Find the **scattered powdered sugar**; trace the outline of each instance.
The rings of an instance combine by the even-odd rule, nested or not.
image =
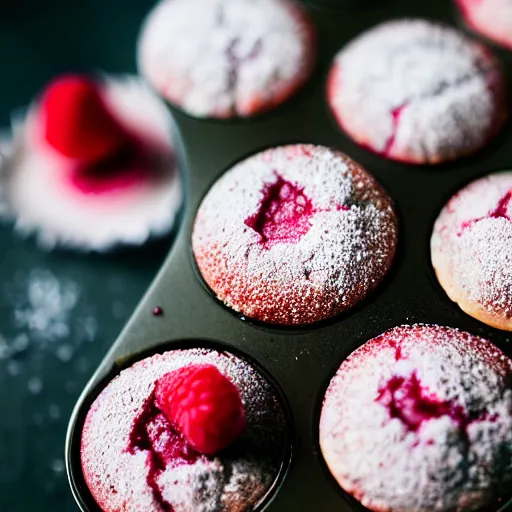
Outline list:
[[[193,250],[197,264],[205,280],[220,300],[245,316],[272,323],[289,324],[306,324],[328,318],[353,306],[378,285],[390,267],[395,251],[397,236],[397,222],[391,200],[375,179],[356,163],[341,153],[320,146],[296,145],[271,149],[248,158],[230,170],[215,183],[199,208],[195,222],[192,239]],[[267,197],[277,183],[284,183],[276,197]],[[295,232],[294,236],[282,232],[282,227]],[[297,201],[291,209],[289,200]],[[255,223],[255,216],[262,219]]]
[[[73,349],[70,345],[66,344],[62,344],[57,348],[56,353],[57,357],[63,362],[67,362],[71,360],[73,356]]]
[[[14,360],[10,360],[7,364],[6,368],[9,375],[13,377],[18,376],[21,372],[21,370],[20,363]]]
[[[61,416],[61,411],[59,405],[55,404],[51,404],[49,407],[48,412],[50,419],[54,420],[58,420]]]
[[[10,375],[17,376],[20,372],[18,359],[33,350],[41,351],[48,349],[60,360],[65,363],[71,360],[78,345],[95,339],[97,328],[97,323],[92,310],[86,307],[81,307],[81,313],[77,318],[74,312],[81,297],[81,290],[78,284],[71,279],[58,277],[48,270],[35,268],[26,275],[20,272],[16,274],[11,282],[4,283],[3,292],[12,306],[12,324],[11,329],[0,335],[0,359],[8,360],[7,369]],[[27,385],[31,392],[37,392],[39,385],[30,380]],[[39,381],[39,377],[33,377]]]
[[[72,281],[59,281],[51,272],[42,270],[32,270],[26,282],[26,302],[16,305],[14,311],[14,319],[16,326],[27,331],[32,339],[36,339],[44,343],[48,343],[68,337],[70,332],[69,325],[69,315],[76,305],[80,292],[77,284]],[[22,334],[26,338],[28,346],[28,334]]]
[[[456,0],[457,3],[466,23],[474,30],[488,38],[508,48],[512,48],[512,2],[509,0],[480,0],[476,1],[470,0]]]
[[[315,44],[314,29],[301,7],[292,0],[163,0],[151,12],[144,26],[139,46],[139,67],[143,75],[167,98],[191,114],[201,117],[213,117],[248,116],[281,103],[305,81],[312,70],[315,57]]]
[[[342,364],[329,386],[325,396],[320,421],[320,441],[323,455],[332,473],[341,486],[372,510],[413,510],[417,512],[431,512],[435,510],[479,510],[512,489],[512,362],[496,346],[485,340],[453,328],[425,325],[397,327],[368,342],[353,353]]]
[[[499,63],[485,46],[469,39],[463,34],[449,27],[423,20],[407,19],[383,23],[359,36],[338,54],[335,60],[329,81],[329,102],[340,124],[357,142],[389,158],[416,163],[434,163],[457,158],[479,149],[502,125],[506,117],[504,80]]]
[[[12,338],[12,340],[8,341],[0,334],[0,360],[9,358],[24,353],[29,347],[29,339],[27,335],[22,333],[17,335]]]
[[[18,354],[26,351],[29,347],[30,342],[28,337],[26,333],[21,333],[16,336],[13,339],[10,347],[12,352]]]
[[[60,362],[69,364],[82,344],[96,340],[96,322],[93,316],[95,309],[84,302],[81,288],[73,279],[56,275],[48,269],[33,268],[28,271],[16,271],[13,276],[2,283],[1,292],[9,305],[10,315],[1,327],[0,342],[0,370],[8,387],[16,386],[25,398],[30,409],[29,421],[38,427],[48,428],[63,417],[59,405],[48,401],[54,391],[55,380],[44,373],[43,366]],[[74,368],[80,372],[80,365],[75,363]],[[80,390],[75,385],[74,396]],[[20,419],[13,418],[14,423]]]
[[[64,461],[61,459],[53,459],[51,462],[51,470],[58,474],[62,473],[64,471],[65,467]]]
[[[501,172],[476,180],[454,195],[444,207],[435,223],[431,241],[431,252],[432,262],[441,283],[451,298],[467,310],[466,303],[495,318],[503,329],[512,326],[512,189],[512,172]]]
[[[38,269],[31,270],[27,277],[15,276],[16,286],[6,285],[3,291],[8,297],[13,306],[13,321],[15,329],[22,331],[10,336],[0,336],[0,360],[18,357],[29,350],[35,345],[39,348],[62,341],[70,335],[69,316],[76,305],[80,294],[79,286],[71,280],[60,280],[49,271]],[[91,332],[93,338],[96,332]],[[60,346],[55,350],[59,351]],[[21,290],[17,287],[21,285]]]
[[[206,512],[251,509],[263,499],[277,475],[286,449],[286,423],[283,412],[273,389],[251,365],[228,353],[202,349],[171,351],[142,360],[120,374],[101,393],[91,407],[86,419],[82,435],[81,454],[82,465],[86,481],[94,497],[105,512],[122,509],[127,511],[161,512],[162,508],[156,500],[148,481],[151,462],[150,453],[144,450],[129,451],[130,435],[134,424],[143,411],[157,380],[167,372],[192,364],[213,364],[237,385],[244,405],[247,423],[245,431],[232,447],[212,459],[202,456],[190,464],[172,464],[157,472],[156,483],[163,498],[174,512],[193,510]]]
[[[29,379],[27,386],[28,387],[28,391],[32,394],[37,395],[41,393],[43,389],[43,384],[40,378],[36,377],[33,377]]]

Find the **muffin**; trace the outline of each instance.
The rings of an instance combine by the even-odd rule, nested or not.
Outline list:
[[[320,420],[320,445],[325,461],[338,484],[370,510],[378,512],[448,512],[481,510],[484,506],[496,511],[498,500],[512,489],[512,361],[490,342],[453,328],[430,325],[413,325],[397,327],[367,342],[344,361],[331,381],[325,395]]]
[[[274,389],[254,367],[244,360],[229,353],[206,349],[171,350],[142,360],[120,373],[98,396],[88,412],[83,429],[81,444],[81,463],[86,484],[103,512],[134,512],[193,511],[212,512],[253,510],[265,500],[286,461],[287,445],[287,425],[282,406]]]
[[[316,56],[316,39],[313,25],[303,8],[293,0],[162,0],[150,13],[143,27],[138,48],[138,60],[140,72],[159,93],[172,103],[192,116],[215,118],[248,117],[274,108],[284,102],[300,88],[312,72]]]
[[[450,298],[460,306],[463,311],[480,321],[500,329],[512,331],[512,172],[502,172],[489,175],[472,182],[454,195],[443,208],[434,225],[431,241],[431,259],[439,282]]]
[[[305,145],[292,145],[269,149],[243,160],[228,171],[214,184],[199,207],[193,228],[192,248],[199,271],[211,290],[223,303],[245,317],[272,324],[293,325],[309,324],[330,318],[358,304],[380,283],[391,266],[397,242],[397,221],[391,199],[371,175],[358,164],[342,153],[321,146]]]
[[[402,19],[383,23],[361,34],[336,56],[329,75],[327,93],[330,106],[339,126],[357,143],[389,159],[418,164],[433,164],[457,159],[481,149],[499,130],[507,117],[504,78],[499,63],[487,48],[453,29],[430,21],[415,19]]]

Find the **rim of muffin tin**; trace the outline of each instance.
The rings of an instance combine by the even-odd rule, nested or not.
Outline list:
[[[230,159],[231,163],[221,167],[222,171],[213,173],[197,191],[191,187],[198,175],[198,170],[189,173],[188,156],[181,146],[175,153],[186,162],[181,171],[184,195],[176,226],[176,244],[171,253],[183,253],[197,281],[197,289],[190,293],[197,295],[199,289],[210,296],[212,312],[219,306],[248,328],[282,336],[296,333],[309,334],[341,322],[380,300],[382,293],[390,286],[403,265],[406,251],[404,232],[404,208],[389,186],[382,184],[379,173],[372,172],[382,163],[402,170],[410,168],[412,172],[431,173],[433,178],[439,172],[448,172],[465,167],[471,157],[483,165],[487,156],[493,153],[510,135],[511,118],[483,148],[468,156],[452,161],[435,164],[414,164],[388,159],[357,144],[342,130],[334,117],[325,93],[328,75],[336,52],[329,56],[327,69],[322,61],[326,54],[325,50],[317,60],[311,76],[289,99],[275,108],[255,116],[220,119],[195,117],[167,101],[173,110],[194,121],[207,121],[218,126],[243,125],[279,116],[284,117],[305,96],[320,85],[321,105],[328,114],[322,123],[337,131],[339,144],[319,143],[317,136],[312,144],[330,147],[348,155],[363,166],[381,184],[393,201],[398,223],[398,241],[393,262],[385,277],[377,287],[355,306],[329,319],[311,324],[286,326],[255,321],[247,318],[222,303],[206,283],[198,269],[192,250],[191,237],[198,208],[214,183],[235,164],[267,148],[299,143],[292,138],[272,144],[262,144],[258,148],[245,151]],[[83,477],[79,450],[83,423],[90,406],[101,391],[120,371],[144,357],[174,349],[200,347],[224,350],[244,359],[256,368],[273,387],[285,412],[290,440],[287,461],[257,510],[261,511],[271,503],[286,479],[293,456],[294,444],[300,444],[292,421],[293,411],[286,393],[286,386],[282,386],[266,367],[264,357],[250,355],[253,351],[239,348],[239,344],[227,343],[200,338],[190,339],[183,338],[156,344],[121,358],[108,369],[104,366],[107,360],[112,361],[111,353],[107,354],[77,401],[70,420],[66,441],[66,462],[68,477],[74,497],[83,512],[100,510],[88,488]],[[470,170],[470,178],[459,175],[451,181],[460,183],[449,187],[450,191],[443,195],[443,200],[433,205],[428,223],[428,233],[420,250],[424,253],[427,265],[422,268],[431,287],[426,293],[440,298],[439,308],[450,304],[450,309],[459,313],[450,323],[440,321],[441,325],[460,326],[460,314],[474,321],[472,326],[459,328],[495,342],[496,334],[506,336],[506,331],[498,331],[462,313],[458,305],[446,298],[446,294],[437,279],[430,259],[430,238],[434,223],[446,202],[457,192],[473,181],[486,175],[507,170],[504,166],[497,170]],[[350,353],[373,337],[362,334],[351,338],[344,351],[346,355],[330,362],[319,387],[314,392],[313,408],[307,411],[313,443],[309,447],[318,463],[323,477],[350,510],[367,510],[339,486],[327,467],[319,446],[319,418],[326,389],[337,369]],[[380,327],[373,326],[369,329],[377,335],[395,326],[380,322]],[[421,323],[425,313],[411,321],[403,314],[403,321],[395,325]],[[495,512],[506,512],[512,504],[511,499]],[[121,349],[124,339],[121,335],[113,348]],[[183,142],[183,135],[177,122],[178,141]],[[392,174],[386,182],[391,184],[400,178]],[[151,289],[141,302],[147,307]],[[423,17],[447,24],[447,19]],[[138,309],[131,318],[141,318]],[[156,341],[150,336],[147,346]],[[154,282],[166,277],[159,274]],[[478,330],[479,326],[485,328],[485,334]],[[501,338],[498,345],[501,349],[504,344]],[[276,343],[287,343],[283,338]],[[348,43],[344,42],[338,51]]]
[[[277,105],[256,113],[246,116],[242,116],[236,115],[224,117],[215,117],[194,115],[188,111],[178,103],[171,101],[160,93],[152,84],[148,83],[148,85],[154,93],[158,95],[161,100],[165,102],[166,106],[171,109],[173,113],[175,112],[179,113],[193,121],[211,123],[220,127],[230,125],[236,125],[241,126],[255,122],[261,122],[275,117],[288,109],[292,109],[295,103],[299,102],[303,96],[308,94],[308,89],[312,86],[311,81],[318,75],[320,67],[318,61],[316,60],[312,69],[306,80],[285,100]]]
[[[84,512],[101,511],[85,482],[81,466],[80,449],[82,429],[86,415],[93,402],[110,381],[122,371],[141,359],[168,351],[191,348],[207,348],[230,353],[246,361],[258,371],[272,387],[276,394],[285,416],[287,439],[282,465],[272,485],[254,510],[260,512],[266,509],[279,492],[287,476],[294,454],[294,446],[297,442],[297,432],[294,427],[293,411],[285,391],[268,369],[254,357],[236,345],[205,338],[187,339],[183,338],[152,345],[116,359],[110,369],[105,371],[102,364],[92,378],[75,405],[70,421],[66,442],[66,461],[69,483],[78,506]],[[400,231],[395,256],[387,275],[374,291],[352,308],[329,319],[311,324],[292,326],[283,326],[256,321],[249,319],[243,320],[240,314],[220,301],[202,278],[192,251],[191,237],[198,208],[214,183],[238,162],[260,151],[274,146],[265,145],[262,149],[250,151],[248,155],[240,156],[209,181],[205,191],[195,193],[192,201],[189,194],[185,197],[180,224],[177,228],[179,239],[185,238],[184,245],[175,252],[185,251],[185,256],[197,281],[195,293],[200,289],[209,296],[213,309],[219,306],[250,328],[280,335],[299,333],[309,333],[343,321],[347,317],[367,308],[368,304],[377,301],[380,295],[393,281],[405,258],[405,246],[400,233],[403,222],[402,210],[392,197]],[[352,350],[346,350],[346,356],[329,364],[320,386],[315,392],[313,407],[309,412],[309,427],[313,442],[310,446],[324,478],[350,510],[367,510],[338,484],[328,468],[320,448],[319,437],[319,420],[326,390],[337,370],[346,357],[373,337],[359,335],[351,339]],[[462,184],[452,186],[434,206],[428,222],[429,230],[422,249],[426,256],[428,280],[437,296],[446,298],[446,294],[437,279],[430,257],[430,235],[440,211],[451,197],[470,183],[488,175],[508,171],[501,168],[481,171],[465,179]],[[512,499],[502,498],[504,502],[495,512],[506,512],[512,504]],[[459,327],[463,330],[496,342],[492,338],[472,328]],[[405,317],[401,324],[430,323],[435,322],[408,321]],[[449,301],[451,309],[460,312],[460,308],[455,302]],[[384,326],[375,336],[390,330]],[[454,321],[449,325],[456,328],[460,322]]]
[[[228,352],[247,361],[271,384],[283,409],[287,426],[287,445],[282,466],[273,484],[255,510],[261,512],[272,502],[286,479],[293,456],[293,449],[297,435],[293,425],[293,413],[285,391],[264,365],[234,344],[198,338],[168,341],[154,345],[118,359],[109,371],[95,374],[78,400],[72,415],[66,441],[66,463],[70,485],[77,504],[83,512],[100,510],[85,482],[81,468],[80,445],[83,424],[90,406],[107,384],[124,369],[146,357],[167,351],[188,348],[210,348]],[[347,317],[367,308],[368,304],[376,302],[382,293],[393,281],[404,261],[406,248],[401,234],[404,224],[402,208],[385,186],[386,191],[392,199],[397,217],[399,234],[396,252],[390,269],[380,284],[364,299],[355,306],[329,319],[311,324],[291,326],[281,326],[248,319],[242,320],[242,315],[222,303],[202,278],[192,251],[191,237],[198,208],[216,181],[239,162],[266,149],[300,142],[291,141],[274,145],[266,144],[240,155],[214,176],[202,190],[191,193],[190,186],[191,177],[184,172],[186,191],[177,228],[179,240],[184,239],[184,247],[176,248],[176,252],[185,250],[186,258],[197,281],[198,289],[209,295],[213,308],[220,307],[251,328],[278,334],[309,333],[343,321]],[[326,372],[321,386],[316,390],[313,409],[308,413],[313,442],[311,449],[314,453],[324,478],[351,510],[365,510],[359,502],[340,487],[327,467],[319,445],[319,418],[326,389],[339,366],[352,351],[347,352],[347,356],[334,362]],[[487,175],[507,171],[502,169],[484,170],[464,179],[463,183],[451,187],[435,205],[428,221],[429,230],[422,249],[427,258],[428,278],[434,293],[440,297],[447,296],[438,281],[430,257],[430,235],[440,211],[451,197],[470,183]],[[371,338],[362,335],[350,340],[355,350]],[[464,162],[444,163],[445,168],[463,167]],[[512,499],[500,507],[496,512],[505,512],[512,503]],[[384,158],[379,155],[361,148],[373,158]],[[413,166],[415,170],[432,169],[426,165]],[[473,334],[483,336],[475,329],[461,328]],[[461,310],[456,303],[449,301],[452,310]],[[404,167],[408,165],[393,161],[392,164]],[[404,319],[403,324],[415,323]],[[383,328],[379,332],[385,332],[389,328]],[[439,165],[432,168],[439,169]]]
[[[82,432],[85,420],[91,406],[102,391],[124,370],[129,368],[137,362],[155,355],[171,351],[194,349],[209,349],[234,356],[249,364],[271,387],[276,396],[284,416],[285,424],[285,443],[281,464],[277,474],[272,484],[252,511],[257,512],[264,511],[276,495],[286,478],[293,457],[296,433],[294,426],[292,410],[285,393],[273,375],[261,364],[238,348],[222,342],[206,339],[184,339],[166,342],[117,359],[109,371],[101,376],[95,374],[88,385],[79,398],[72,413],[66,438],[66,450],[65,459],[69,481],[73,495],[78,506],[84,512],[101,511],[85,481],[81,464],[81,456],[80,452]]]
[[[75,500],[82,511],[87,512],[100,510],[84,480],[81,466],[80,445],[83,424],[90,406],[107,384],[124,369],[146,357],[171,350],[190,348],[210,348],[231,353],[243,359],[256,368],[273,388],[283,409],[287,426],[287,445],[283,462],[275,481],[254,510],[260,512],[267,508],[279,491],[286,478],[293,459],[293,450],[297,434],[293,425],[293,413],[285,391],[265,366],[236,345],[202,338],[194,339],[179,339],[156,344],[118,359],[106,374],[102,369],[94,375],[78,400],[71,417],[66,442],[66,462],[68,477]],[[266,149],[297,143],[292,140],[274,145],[266,144],[240,155],[208,181],[203,190],[192,192],[190,188],[191,177],[183,171],[186,189],[177,230],[179,239],[185,239],[184,247],[176,247],[176,252],[185,250],[186,258],[197,281],[197,287],[209,296],[213,308],[219,307],[228,312],[241,323],[263,332],[281,334],[310,333],[341,322],[346,318],[366,308],[370,304],[379,300],[381,294],[393,281],[404,261],[406,248],[401,234],[404,222],[402,208],[385,186],[384,188],[393,201],[398,223],[398,241],[394,258],[390,268],[383,280],[369,295],[353,307],[329,319],[310,324],[286,326],[267,323],[249,319],[227,306],[217,298],[200,273],[192,249],[192,234],[198,209],[213,185],[236,164]],[[358,500],[349,495],[337,482],[329,470],[320,449],[319,438],[319,420],[325,392],[336,371],[349,354],[371,339],[362,335],[350,340],[353,348],[344,358],[335,361],[326,372],[321,385],[316,391],[313,408],[309,413],[309,421],[313,442],[311,448],[322,472],[329,485],[351,510],[365,510]],[[508,171],[505,168],[480,171],[471,177],[465,178],[463,183],[453,186],[434,207],[428,220],[429,234],[424,241],[423,250],[427,258],[428,278],[435,294],[442,298],[446,294],[437,279],[430,257],[430,237],[435,221],[444,205],[455,193],[474,181],[491,174]],[[416,165],[415,170],[439,169],[440,166]],[[505,512],[512,504],[512,500],[505,502],[496,512]],[[461,167],[465,162],[445,162],[444,167]],[[361,150],[378,159],[383,157],[361,147]],[[482,336],[476,329],[461,328],[475,335]],[[452,310],[461,310],[456,303],[449,301]],[[401,162],[391,161],[394,166],[409,167]],[[403,324],[413,324],[417,321],[409,322],[404,318]],[[183,160],[183,153],[177,151],[179,159]],[[336,147],[324,146],[343,152]],[[384,328],[379,331],[385,332],[389,328]],[[380,181],[372,172],[368,171],[373,176]]]

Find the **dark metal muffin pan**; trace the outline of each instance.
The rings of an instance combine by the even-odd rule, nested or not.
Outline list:
[[[468,182],[488,172],[512,168],[512,135],[509,125],[483,152],[452,164],[430,167],[405,165],[388,161],[357,146],[339,131],[329,112],[325,96],[326,77],[333,55],[355,36],[379,22],[398,17],[426,17],[457,25],[457,18],[450,2],[443,0],[362,2],[359,8],[339,0],[340,10],[335,13],[313,8],[311,13],[319,32],[319,58],[314,76],[298,95],[275,111],[253,120],[227,122],[196,120],[178,111],[174,112],[183,144],[186,173],[186,199],[178,236],[168,258],[126,326],[96,371],[79,399],[70,421],[66,446],[67,471],[74,496],[82,511],[99,511],[84,482],[80,464],[80,436],[85,414],[100,390],[120,369],[149,354],[190,345],[207,346],[212,342],[249,357],[270,375],[285,398],[290,413],[292,456],[284,478],[280,479],[266,511],[360,511],[367,510],[340,489],[327,469],[319,449],[318,422],[322,398],[329,381],[340,364],[352,351],[371,338],[394,326],[406,323],[424,322],[457,327],[489,339],[512,357],[511,334],[491,328],[469,317],[450,301],[438,283],[430,263],[429,243],[433,222],[447,199]],[[398,252],[391,271],[377,290],[356,308],[329,321],[306,328],[279,328],[248,322],[219,303],[204,284],[196,268],[191,249],[191,230],[197,208],[212,183],[233,164],[251,154],[267,147],[296,142],[321,144],[341,150],[365,166],[383,185],[395,201],[400,220]],[[508,79],[512,85],[512,53],[496,50],[504,64]],[[490,512],[512,511],[512,501],[498,506]],[[162,315],[153,314],[156,307],[162,308]]]

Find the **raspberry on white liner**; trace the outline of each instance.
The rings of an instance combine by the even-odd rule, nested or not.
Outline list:
[[[365,32],[340,51],[334,61],[328,82],[328,99],[332,110],[341,128],[359,144],[387,158],[416,164],[427,163],[432,164],[455,159],[476,151],[485,145],[499,130],[507,117],[504,77],[498,61],[486,47],[452,28],[424,20],[404,19],[383,23]]]
[[[500,172],[474,181],[455,194],[444,207],[434,225],[431,241],[431,258],[438,280],[450,298],[460,306],[466,313],[487,324],[497,328],[512,331],[512,172]]]
[[[286,422],[281,405],[273,388],[253,366],[232,354],[205,349],[174,350],[144,359],[124,371],[107,385],[92,405],[85,420],[81,444],[81,460],[86,482],[94,497],[104,512],[163,512],[170,505],[175,512],[230,512],[252,510],[264,499],[279,472],[286,449]],[[138,425],[152,405],[156,382],[165,375],[191,365],[213,365],[238,388],[245,412],[246,429],[232,449],[210,457],[184,450],[166,450],[166,445],[172,433],[158,425],[145,425],[147,434],[153,436],[152,446],[132,446],[138,435]],[[155,465],[155,456],[172,459]]]
[[[250,116],[272,108],[282,103],[302,85],[312,72],[316,55],[315,31],[303,8],[293,0],[162,0],[150,13],[143,27],[138,49],[138,62],[141,73],[163,96],[189,114],[199,117],[217,117]]]
[[[509,0],[455,0],[466,24],[474,31],[492,41],[512,50],[512,2]]]
[[[320,418],[320,443],[323,455],[332,474],[341,486],[371,510],[379,512],[433,512],[476,511],[504,497],[512,488],[512,361],[489,341],[452,328],[420,324],[395,328],[369,341],[350,355],[342,364],[327,389]]]
[[[123,182],[123,168],[119,170],[119,182],[109,187],[86,190],[76,184],[72,175],[79,162],[54,149],[46,140],[44,130],[45,118],[37,99],[29,109],[25,118],[14,120],[12,149],[3,179],[7,197],[8,216],[16,220],[15,228],[22,234],[35,233],[40,244],[47,249],[59,245],[76,249],[103,251],[120,244],[139,245],[152,236],[160,236],[170,231],[181,203],[181,182],[172,140],[173,122],[163,102],[138,78],[129,76],[116,77],[106,76],[96,82],[101,97],[114,121],[138,147],[138,162],[126,161],[127,180]],[[105,175],[110,171],[108,157],[105,162]]]
[[[286,325],[308,324],[329,318],[352,307],[369,294],[382,280],[391,266],[397,242],[397,221],[392,202],[386,192],[366,170],[342,153],[322,146],[304,145],[291,145],[269,149],[244,160],[225,173],[211,188],[199,208],[193,229],[192,246],[197,265],[204,279],[220,300],[242,315],[264,322]]]

